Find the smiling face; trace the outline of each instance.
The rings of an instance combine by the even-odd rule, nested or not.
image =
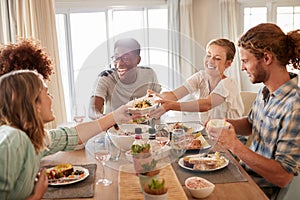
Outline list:
[[[267,79],[267,72],[263,65],[263,61],[262,59],[258,59],[251,53],[247,50],[243,48],[239,48],[239,52],[241,60],[242,66],[242,71],[246,71],[248,75],[251,82],[254,83],[258,83],[265,82]]]
[[[49,93],[48,88],[45,83],[44,86],[40,93],[37,103],[36,102],[37,109],[44,123],[47,123],[52,121],[55,119],[52,106],[52,102],[53,98],[51,94]]]
[[[136,78],[136,70],[138,63],[139,65],[140,59],[141,59],[139,55],[135,54],[134,51],[131,50],[127,48],[121,47],[117,47],[116,49],[115,47],[114,59],[114,63],[115,67],[117,70],[118,75],[121,81],[127,83],[134,82]]]
[[[225,47],[219,46],[214,44],[210,44],[212,45],[208,46],[205,58],[205,70],[208,75],[213,76],[223,77],[225,69],[229,67],[231,65],[232,61],[233,60],[227,60],[227,51]]]

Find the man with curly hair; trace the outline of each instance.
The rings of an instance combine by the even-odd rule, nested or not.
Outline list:
[[[53,62],[46,52],[45,49],[41,47],[39,42],[29,39],[21,39],[18,43],[5,45],[0,45],[0,76],[12,71],[23,69],[35,70],[42,75],[45,80],[50,80],[50,75],[54,74],[53,67]]]

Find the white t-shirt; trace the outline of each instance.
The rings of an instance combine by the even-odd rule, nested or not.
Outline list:
[[[188,78],[184,85],[190,93],[190,94],[194,94],[197,99],[201,98],[205,98],[211,93],[217,94],[225,98],[225,102],[213,108],[207,112],[200,112],[201,121],[203,122],[213,118],[237,118],[241,117],[244,109],[243,103],[241,98],[239,89],[238,89],[236,81],[233,78],[229,77],[222,79],[214,89],[215,90],[211,91],[209,89],[208,75],[202,70]]]
[[[137,78],[135,82],[131,84],[125,84],[120,81],[118,77],[117,72],[115,69],[106,70],[101,73],[95,83],[94,89],[92,95],[103,98],[105,102],[105,112],[103,113],[108,113],[116,109],[120,106],[125,104],[130,101],[136,98],[139,98],[146,95],[148,89],[150,89],[157,92],[161,92],[161,87],[158,83],[156,74],[154,70],[148,67],[137,67]]]

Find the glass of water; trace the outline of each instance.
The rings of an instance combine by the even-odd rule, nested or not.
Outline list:
[[[186,140],[185,133],[184,129],[174,129],[172,132],[170,143],[171,149],[171,156],[174,158],[178,158],[184,155],[186,151],[187,142]]]

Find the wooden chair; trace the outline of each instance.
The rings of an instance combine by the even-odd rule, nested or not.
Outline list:
[[[247,115],[251,109],[253,103],[257,95],[257,93],[256,92],[246,91],[241,91],[240,94],[244,105],[244,109],[243,116]]]
[[[244,105],[244,109],[243,116],[249,115],[248,114],[250,111],[252,107],[252,105],[257,95],[257,93],[256,92],[246,91],[241,91],[240,94]],[[252,140],[252,136],[249,136],[247,140],[246,145],[247,146],[249,147],[250,145]]]

